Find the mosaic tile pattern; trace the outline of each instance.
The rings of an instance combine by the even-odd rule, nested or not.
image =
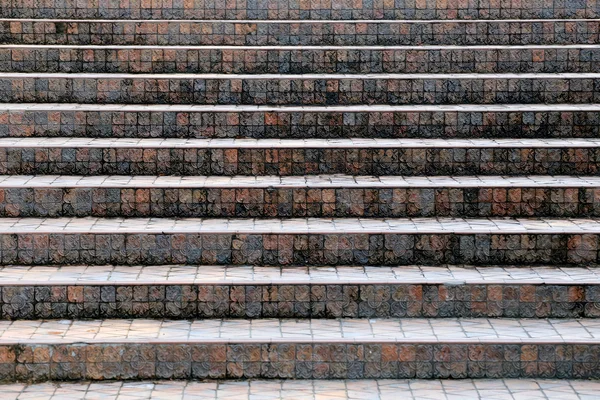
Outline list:
[[[280,47],[227,47],[218,46],[200,47],[159,47],[139,46],[131,47],[109,46],[0,46],[0,72],[74,72],[133,73],[296,73],[462,73],[467,72],[490,73],[523,73],[600,72],[600,48],[592,45],[519,47],[515,46],[469,47],[454,46],[425,48],[421,47]]]
[[[496,177],[492,176],[466,177],[360,177],[329,175],[298,177],[258,176],[254,177],[238,176],[230,177],[204,176],[174,177],[120,176],[0,176],[0,217],[58,217],[62,216],[131,217],[212,217],[219,218],[278,217],[429,217],[433,216],[474,217],[592,217],[600,217],[600,177]]]
[[[514,0],[498,2],[491,0],[476,0],[447,2],[438,0],[407,0],[356,2],[348,0],[322,1],[284,1],[272,0],[257,2],[250,2],[242,0],[229,1],[185,0],[161,0],[150,2],[139,0],[103,2],[67,0],[47,0],[35,2],[31,0],[7,0],[7,6],[0,10],[0,16],[15,18],[122,18],[167,19],[182,18],[199,19],[329,19],[456,19],[533,18],[596,18],[600,16],[599,6],[596,0],[577,1],[563,0],[546,0],[534,2]]]
[[[520,103],[600,103],[600,74],[436,74],[390,75],[386,74],[354,75],[207,75],[82,74],[41,74],[0,73],[0,102],[15,102],[106,103],[183,104],[309,105],[404,104],[463,104],[468,103],[485,104]]]
[[[523,400],[531,399],[532,394],[538,394],[544,398],[554,400],[570,398],[593,400],[600,389],[600,384],[595,381],[570,380],[494,379],[460,380],[352,380],[291,380],[203,382],[172,381],[112,382],[93,382],[26,384],[20,383],[0,385],[5,400],[23,399],[34,394],[39,400],[60,400],[68,396],[85,399],[101,399],[128,400],[133,396],[154,399],[191,399],[198,396],[204,399],[219,399],[233,396],[237,399],[256,399],[283,400],[291,397],[312,400],[318,400],[325,396],[333,396],[337,399],[348,400],[361,400],[367,397],[376,400],[395,400],[399,396],[404,399],[423,399],[428,398],[450,400],[459,396],[465,399],[491,398],[496,396],[508,399]]]
[[[1,104],[0,109],[0,137],[130,137],[151,138],[168,137],[191,138],[216,138],[239,137],[262,138],[356,138],[364,137],[421,138],[433,137],[442,138],[464,137],[469,138],[527,138],[576,137],[587,138],[600,137],[600,107],[593,105],[543,105],[401,106],[356,106],[284,107],[163,105],[49,104]]]
[[[598,221],[570,219],[558,220],[540,219],[520,220],[486,219],[330,219],[237,220],[233,219],[123,219],[69,218],[25,219],[0,219],[0,255],[2,264],[49,265],[74,264],[105,265],[205,264],[302,265],[393,265],[486,264],[509,265],[518,264],[581,265],[587,263],[594,265],[600,261]]]
[[[169,321],[154,320],[30,321],[0,322],[2,345],[0,349],[0,380],[6,380],[147,379],[258,378],[344,379],[369,378],[496,378],[500,377],[587,378],[595,375],[598,346],[591,343],[598,335],[598,323],[591,320],[512,320],[462,319],[430,320],[426,319],[350,320],[279,320],[265,319],[261,321],[239,320]]]
[[[503,45],[556,44],[600,44],[600,31],[597,20],[550,20],[430,21],[351,21],[336,23],[329,21],[146,21],[70,20],[0,20],[0,44],[53,44],[163,45],[335,45],[342,46],[363,45]]]

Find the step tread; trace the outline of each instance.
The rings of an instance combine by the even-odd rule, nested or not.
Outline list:
[[[232,234],[236,233],[259,234],[411,234],[437,233],[442,234],[492,234],[496,233],[513,234],[600,234],[600,218],[585,219],[519,218],[510,219],[492,218],[363,218],[321,218],[251,219],[221,219],[187,218],[176,219],[160,218],[98,218],[94,217],[76,218],[59,218],[0,218],[0,234],[34,233],[53,234],[88,233],[92,234],[175,233],[197,233],[208,234],[215,233]]]
[[[304,188],[309,187],[332,188],[424,188],[471,187],[475,188],[490,187],[528,187],[540,188],[555,187],[600,187],[600,176],[545,176],[539,175],[523,176],[372,176],[330,175],[284,176],[189,176],[100,175],[88,176],[64,175],[0,175],[0,188],[125,188],[129,187],[136,188],[265,188],[273,187],[282,188]]]
[[[600,111],[600,104],[568,104],[564,103],[552,104],[475,104],[445,105],[360,105],[304,106],[284,105],[280,106],[256,105],[205,105],[183,104],[93,104],[71,103],[0,103],[0,110],[5,111],[85,111],[106,112],[119,111],[164,112],[264,112],[272,111],[281,112],[407,112],[474,112],[478,111],[487,112],[504,112],[523,111],[529,112],[550,111]]]
[[[0,23],[5,21],[10,22],[23,22],[27,21],[38,22],[65,22],[70,23],[74,22],[107,23],[119,23],[123,22],[136,23],[210,23],[218,24],[223,23],[255,24],[259,23],[278,24],[306,24],[310,23],[329,24],[349,24],[390,23],[421,24],[450,23],[490,23],[495,22],[508,23],[531,22],[545,23],[552,22],[563,22],[567,23],[588,22],[600,21],[600,19],[594,18],[566,18],[532,19],[346,19],[342,20],[336,19],[294,19],[285,20],[269,19],[83,19],[61,18],[0,18]]]
[[[99,138],[62,137],[5,137],[0,139],[0,148],[69,148],[78,147],[101,148],[238,148],[285,148],[289,149],[310,148],[348,148],[352,149],[371,148],[518,148],[579,148],[583,147],[594,148],[600,146],[600,138],[572,138],[516,139],[512,138],[486,139],[454,139],[382,138],[323,139],[317,138],[299,139],[212,138],[208,139],[196,138]]]
[[[411,266],[390,267],[382,266],[296,267],[256,266],[205,266],[183,265],[133,266],[8,266],[0,267],[0,286],[53,285],[141,285],[152,284],[189,285],[193,284],[232,285],[286,284],[290,285],[327,284],[341,285],[346,284],[429,284],[542,285],[600,285],[600,272],[597,268],[538,266],[533,267],[521,266],[510,267],[494,266]]]
[[[600,389],[600,382],[591,380],[507,379],[489,379],[372,379],[350,380],[258,380],[184,381],[163,380],[143,381],[66,382],[59,383],[53,382],[34,384],[21,383],[1,384],[0,390],[6,400],[35,396],[36,399],[53,400],[61,400],[65,398],[80,398],[84,393],[108,399],[150,398],[165,399],[169,398],[186,399],[219,399],[224,398],[247,399],[270,399],[275,400],[297,398],[310,400],[314,399],[331,398],[342,400],[358,399],[389,400],[400,398],[405,399],[456,399],[460,398],[479,399],[524,399],[528,398],[561,399],[595,399]]]
[[[480,49],[484,50],[499,49],[513,50],[532,49],[596,49],[600,48],[600,44],[536,44],[518,45],[514,44],[498,45],[433,45],[429,44],[421,45],[304,45],[189,45],[158,45],[104,44],[100,45],[92,44],[0,44],[0,49],[30,49],[47,48],[70,49],[117,49],[121,50],[134,49],[140,49],[151,50],[155,49],[176,50],[183,49],[181,50],[191,49],[198,50],[202,49],[211,50],[240,50],[244,49],[259,50],[417,50],[422,51],[431,50]]]
[[[324,341],[331,343],[353,343],[357,342],[384,343],[591,343],[600,344],[600,321],[593,319],[526,319],[448,318],[444,319],[422,318],[407,319],[391,318],[387,319],[344,319],[334,320],[312,319],[276,319],[242,320],[213,319],[177,321],[154,319],[58,320],[0,321],[0,344],[85,343],[262,343],[267,342],[308,343]]]

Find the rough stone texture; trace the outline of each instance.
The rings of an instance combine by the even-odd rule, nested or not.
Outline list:
[[[600,346],[589,344],[547,344],[541,343],[519,344],[468,343],[462,344],[408,344],[386,343],[357,344],[341,343],[282,343],[272,344],[259,342],[249,344],[53,344],[0,346],[0,381],[14,381],[140,379],[309,378],[319,379],[394,378],[520,378],[592,378],[596,376]]]
[[[259,76],[221,76],[205,78],[200,75],[161,76],[157,75],[146,76],[133,74],[119,77],[89,75],[55,76],[9,74],[0,77],[0,101],[8,103],[17,102],[99,103],[186,104],[306,105],[407,104],[493,104],[516,103],[528,104],[551,103],[600,103],[600,79],[595,75],[577,75],[569,77],[558,75],[544,77],[511,75],[490,76],[457,74],[449,77],[433,75],[427,78],[416,76],[378,77],[360,76],[298,77],[287,75],[258,80]]]
[[[487,0],[470,0],[454,1],[432,0],[398,0],[388,1],[380,0],[356,2],[351,0],[319,1],[273,0],[254,2],[243,0],[228,1],[218,0],[162,0],[150,2],[139,0],[101,2],[90,0],[46,0],[42,1],[26,0],[6,0],[6,5],[0,11],[0,16],[8,18],[89,18],[194,19],[336,19],[344,20],[353,19],[462,19],[569,18],[598,18],[600,14],[600,6],[596,0],[505,0],[501,1]]]
[[[600,263],[600,234],[537,234],[533,232],[509,234],[354,234],[221,234],[208,233],[186,234],[159,234],[147,233],[133,234],[59,233],[47,234],[17,233],[0,235],[0,260],[3,265],[47,265],[74,264],[103,265],[107,264],[124,265],[192,264],[275,265],[422,265],[457,264],[485,265],[544,264],[563,266]]]
[[[456,111],[351,111],[344,112],[328,111],[290,111],[280,110],[258,111],[205,111],[189,112],[167,111],[142,111],[60,110],[59,108],[35,111],[29,110],[4,110],[0,109],[0,137],[136,137],[223,138],[247,137],[256,138],[348,138],[352,137],[385,138],[451,138],[455,137],[476,138],[503,138],[600,137],[600,111],[568,110],[562,111],[508,110],[502,111],[471,111],[467,109]]]
[[[525,147],[505,148],[338,148],[259,149],[253,148],[226,149],[200,148],[95,148],[91,147],[61,148],[5,148],[0,148],[0,174],[62,174],[93,175],[97,174],[154,175],[301,175],[328,174],[369,175],[481,175],[568,174],[596,175],[600,169],[600,148],[529,148]]]
[[[274,22],[180,21],[48,21],[24,20],[18,21],[0,20],[0,43],[35,44],[186,45],[387,45],[483,45],[572,44],[600,44],[600,28],[597,22],[592,20],[526,21],[430,21],[353,21],[336,23],[311,21]]]
[[[550,188],[518,187],[453,188],[282,188],[150,188],[130,186],[126,188],[0,188],[0,217],[83,217],[87,216],[106,217],[211,217],[222,218],[275,217],[279,218],[290,217],[479,217],[600,217],[600,188]]]
[[[157,318],[180,319],[215,318],[391,318],[439,317],[578,318],[600,318],[600,285],[572,285],[518,284],[499,285],[487,284],[450,284],[446,285],[424,284],[383,284],[375,285],[366,283],[344,284],[220,285],[184,285],[156,283],[140,285],[72,285],[2,286],[0,302],[2,319],[73,319],[106,318]]]
[[[110,48],[0,47],[0,72],[55,72],[156,73],[345,73],[462,73],[470,72],[489,73],[517,72],[522,73],[600,72],[600,48],[556,48],[436,48],[432,49],[418,48],[326,48],[322,49],[308,48],[245,48],[241,49],[199,48],[121,48],[114,46]]]

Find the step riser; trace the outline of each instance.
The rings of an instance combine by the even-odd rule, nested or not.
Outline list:
[[[518,175],[529,174],[552,175],[567,175],[571,174],[594,175],[600,171],[600,148],[528,148],[524,146],[515,148],[352,148],[264,149],[182,148],[178,149],[160,148],[92,148],[87,147],[41,148],[0,148],[0,174],[9,175],[45,174],[102,175],[271,175],[305,175],[328,174],[365,175],[406,175],[410,176],[429,175]]]
[[[349,233],[345,234],[275,234],[163,233],[114,233],[17,233],[0,235],[0,256],[2,265],[150,265],[173,264],[232,265],[429,265],[450,264],[493,265],[538,264],[568,266],[600,263],[600,234],[544,234],[532,233],[472,234],[394,234]]]
[[[456,217],[600,217],[600,188],[488,188],[363,188],[359,189],[285,188],[171,188],[137,188],[130,185],[126,188],[0,188],[0,217],[196,217],[219,218],[235,217],[240,218],[256,217],[273,218],[298,217],[431,217],[435,216]]]
[[[0,16],[7,18],[93,18],[172,19],[293,19],[419,19],[505,19],[564,18],[600,18],[600,7],[596,0],[576,1],[567,0],[523,1],[503,1],[501,5],[497,1],[489,0],[453,2],[425,1],[417,4],[413,1],[367,2],[336,1],[329,5],[319,2],[305,2],[270,0],[252,4],[243,0],[239,0],[217,4],[198,0],[190,1],[159,2],[150,4],[135,0],[126,3],[84,2],[72,0],[45,0],[43,6],[35,6],[31,0],[7,0],[7,5],[0,9]]]
[[[515,284],[511,285],[453,285],[395,284],[387,285],[356,284],[220,285],[185,285],[157,283],[138,285],[68,285],[48,284],[44,286],[2,286],[1,319],[56,319],[141,318],[193,319],[202,318],[367,318],[442,317],[577,318],[600,318],[600,286]]]
[[[372,79],[356,77],[340,78],[298,78],[238,79],[234,78],[210,79],[180,77],[160,78],[131,75],[127,77],[104,78],[92,77],[38,77],[23,75],[0,77],[0,102],[8,103],[19,102],[88,103],[181,104],[308,105],[405,104],[496,104],[515,103],[528,104],[551,103],[591,103],[600,102],[600,79],[581,77],[532,78],[524,77],[519,78],[465,77],[446,78],[433,76],[429,79],[409,78],[405,79],[387,78]]]
[[[589,344],[547,344],[543,343],[521,344],[479,343],[444,344],[348,343],[333,344],[329,342],[303,344],[290,342],[273,344],[257,339],[255,343],[205,344],[28,344],[0,347],[5,362],[0,373],[0,381],[13,381],[140,379],[199,379],[280,378],[349,379],[372,378],[510,378],[531,377],[564,379],[571,378],[598,378],[596,363],[600,346]]]
[[[597,20],[564,21],[485,21],[471,22],[467,21],[449,22],[439,21],[431,22],[375,21],[328,23],[324,22],[248,22],[206,21],[202,22],[184,21],[97,21],[69,20],[64,21],[2,20],[0,24],[0,43],[10,44],[133,45],[494,45],[563,44],[600,44],[600,31]]]
[[[294,50],[264,49],[170,49],[166,48],[150,49],[120,49],[116,47],[109,49],[54,48],[0,48],[0,72],[56,72],[149,73],[376,73],[463,73],[467,72],[486,73],[550,73],[573,72],[589,73],[600,72],[600,48],[586,49],[475,49],[471,48],[426,50],[370,49],[361,50],[343,49],[300,49]]]
[[[600,137],[600,111],[462,111],[364,112],[305,111],[301,112],[255,111],[240,112],[112,111],[62,111],[55,109],[36,111],[23,111],[3,110],[0,105],[0,137],[125,137],[148,138],[154,137],[201,138],[233,138],[238,137],[261,138],[346,138],[357,137],[380,138],[451,138],[455,137],[476,138],[551,138]]]

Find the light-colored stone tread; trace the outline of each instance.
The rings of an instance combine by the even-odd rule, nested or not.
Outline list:
[[[69,343],[240,343],[291,342],[296,343],[329,342],[352,343],[356,342],[395,343],[589,343],[600,344],[600,319],[493,319],[481,318],[459,319],[455,318],[435,319],[420,318],[408,319],[391,318],[387,319],[343,319],[337,320],[315,319],[285,319],[233,320],[211,319],[184,321],[136,319],[96,320],[60,320],[0,321],[0,344]]]
[[[36,384],[16,383],[0,385],[0,390],[4,400],[30,399],[45,400],[83,399],[114,400],[149,399],[170,399],[189,400],[193,399],[280,400],[288,399],[319,400],[326,399],[349,400],[391,400],[404,399],[408,400],[509,399],[541,399],[564,400],[568,399],[595,400],[600,392],[600,382],[580,380],[507,379],[397,380],[365,380],[304,380],[192,381],[119,381],[44,383]]]
[[[77,147],[100,148],[236,148],[285,148],[289,149],[310,148],[349,148],[353,149],[370,148],[524,148],[561,148],[600,147],[600,138],[559,138],[537,139],[449,139],[439,138],[431,139],[409,138],[363,138],[329,139],[312,138],[308,139],[263,139],[245,138],[241,139],[231,138],[190,139],[180,138],[90,138],[68,137],[8,137],[0,139],[0,148],[68,148]]]
[[[396,267],[380,266],[334,266],[312,267],[244,266],[207,266],[185,265],[129,266],[82,266],[8,266],[0,267],[0,286],[55,285],[119,285],[174,284],[244,285],[273,284],[332,284],[336,285],[345,284],[488,284],[509,285],[526,284],[567,285],[600,284],[600,272],[597,268],[546,266],[516,266],[512,267],[496,266],[400,266]]]
[[[513,187],[541,188],[554,187],[600,187],[600,176],[545,176],[541,175],[523,176],[363,176],[337,175],[277,176],[187,176],[101,175],[87,176],[65,175],[0,175],[0,188],[165,188],[342,188],[429,188],[500,187],[504,188]]]
[[[251,219],[215,219],[193,218],[170,219],[164,218],[99,218],[95,217],[77,218],[0,218],[0,234],[37,233],[53,234],[64,233],[88,233],[92,234],[173,233],[232,234],[238,233],[257,234],[434,234],[454,233],[459,234],[584,234],[600,234],[600,219],[588,219],[516,218],[512,219],[490,218],[475,218],[471,219],[457,218],[321,218]]]

